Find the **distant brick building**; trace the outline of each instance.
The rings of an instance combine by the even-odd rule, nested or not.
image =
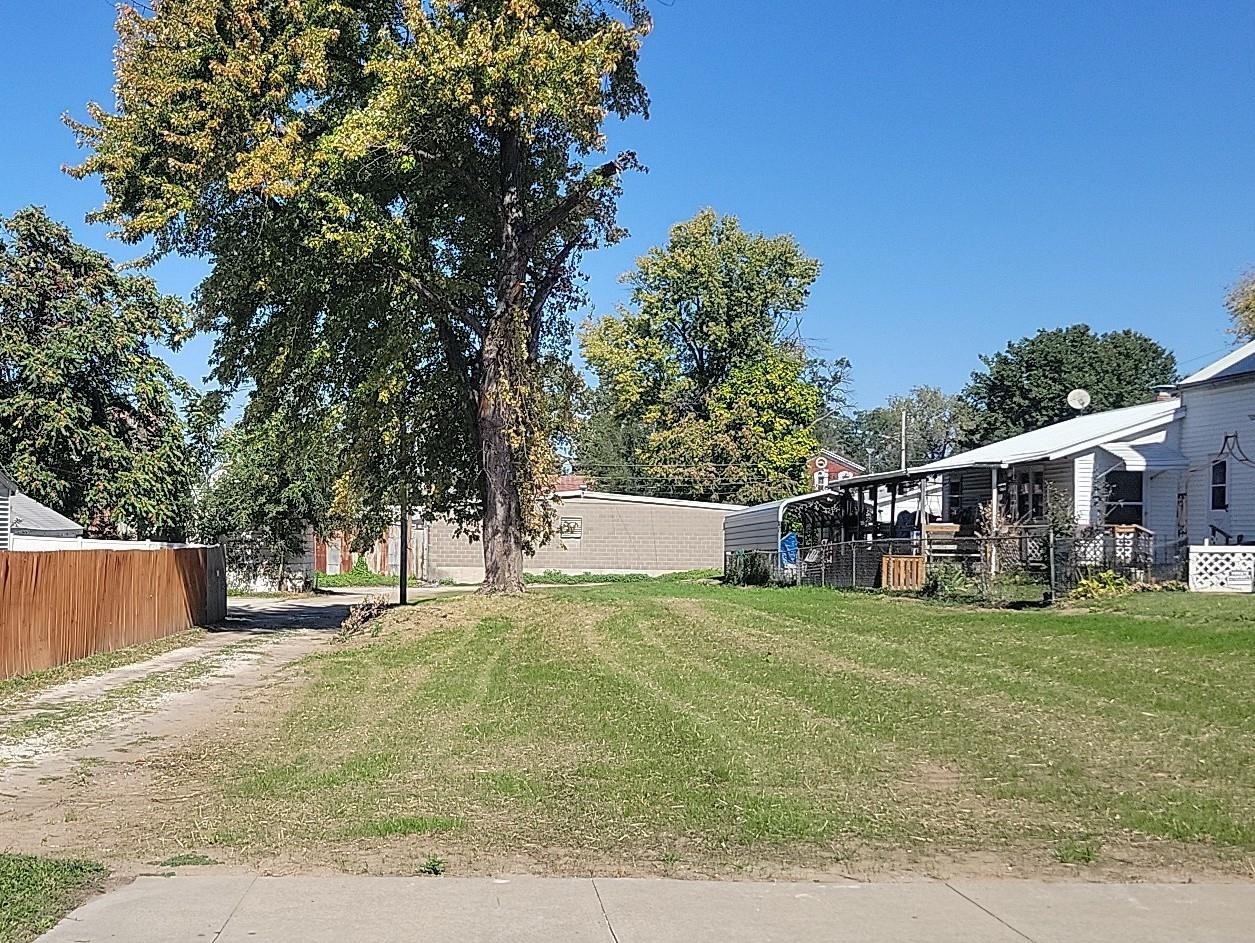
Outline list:
[[[811,491],[824,490],[837,482],[863,474],[865,470],[863,466],[831,450],[823,449],[809,459],[807,465],[807,480]]]

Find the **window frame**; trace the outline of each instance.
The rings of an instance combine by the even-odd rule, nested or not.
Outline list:
[[[1214,460],[1211,466],[1210,497],[1210,510],[1215,511],[1229,511],[1228,492],[1229,485],[1228,476],[1228,464],[1227,459]]]

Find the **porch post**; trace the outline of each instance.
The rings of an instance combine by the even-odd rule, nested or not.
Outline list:
[[[990,575],[991,580],[997,573],[998,569],[997,551],[998,547],[996,538],[999,524],[998,469],[995,465],[991,470],[991,508],[990,519],[991,537],[989,560],[990,558]]]

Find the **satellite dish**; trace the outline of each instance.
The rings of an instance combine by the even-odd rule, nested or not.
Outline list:
[[[1091,402],[1091,395],[1084,389],[1077,388],[1068,393],[1067,402],[1070,407],[1079,412],[1087,408]]]

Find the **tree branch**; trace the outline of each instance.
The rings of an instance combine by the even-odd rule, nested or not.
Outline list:
[[[639,165],[634,151],[625,151],[614,160],[608,162],[595,169],[570,188],[565,196],[552,208],[533,223],[528,229],[528,237],[533,245],[546,237],[568,220],[571,215],[590,195],[595,189],[626,170]]]
[[[459,377],[463,385],[463,399],[468,427],[474,439],[475,453],[479,453],[478,412],[478,396],[475,378],[471,373],[470,364],[458,334],[447,321],[436,321],[437,333],[448,364]]]
[[[434,153],[420,148],[408,147],[407,150],[412,156],[445,170],[454,176],[464,184],[470,194],[495,216],[500,217],[500,207],[499,202],[480,180],[467,170]]]
[[[482,322],[471,313],[456,306],[448,299],[438,294],[425,282],[410,272],[406,272],[405,278],[414,290],[437,309],[437,314],[448,322],[455,322],[469,329],[478,337],[483,337],[486,329]]]
[[[539,356],[540,333],[543,325],[542,311],[564,274],[570,257],[583,243],[583,233],[565,242],[561,249],[550,264],[544,275],[536,285],[528,310],[529,334],[529,355],[534,362]]]

